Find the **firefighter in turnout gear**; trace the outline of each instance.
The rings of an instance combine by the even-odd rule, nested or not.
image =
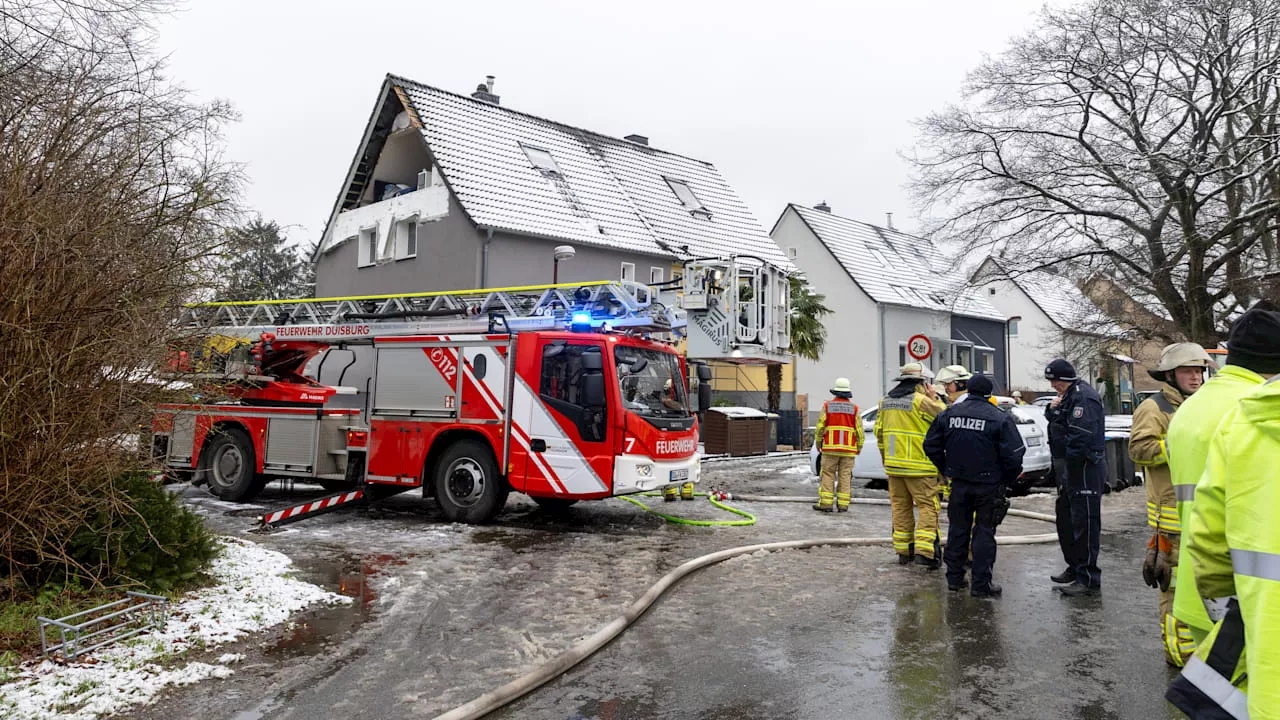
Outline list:
[[[1263,370],[1267,366],[1266,353],[1280,354],[1280,335],[1266,336],[1256,321],[1260,312],[1272,306],[1261,303],[1238,319],[1232,328],[1225,366],[1192,397],[1186,399],[1170,422],[1167,438],[1170,471],[1182,529],[1188,528],[1194,504],[1196,485],[1204,473],[1210,442],[1221,420],[1240,398],[1262,384],[1270,375]],[[1189,627],[1194,644],[1202,643],[1213,627],[1197,590],[1193,562],[1179,562],[1176,569],[1173,616]]]
[[[1280,502],[1280,483],[1275,482],[1276,459],[1280,457],[1280,360],[1280,313],[1261,303],[1239,318],[1228,341],[1228,365],[1246,366],[1271,379],[1247,393],[1228,410],[1211,438],[1204,474],[1195,487],[1194,504],[1187,524],[1184,551],[1194,568],[1196,586],[1207,615],[1215,625],[1169,689],[1166,698],[1192,718],[1249,718],[1259,720],[1280,719],[1280,524],[1275,521]]]
[[[825,403],[817,425],[815,442],[820,443],[821,457],[821,478],[818,503],[813,506],[815,510],[830,512],[837,509],[841,512],[847,512],[851,499],[851,483],[855,459],[863,447],[864,435],[857,406],[851,402],[851,386],[848,378],[838,378],[831,390],[833,398]]]
[[[965,586],[965,562],[972,549],[972,585],[969,593],[975,597],[993,597],[1001,594],[1001,588],[992,582],[992,572],[996,556],[995,531],[1008,509],[1007,488],[1021,473],[1025,446],[1011,416],[985,401],[994,389],[990,378],[976,376],[968,383],[968,392],[975,397],[969,401],[957,403],[943,412],[928,429],[923,448],[933,464],[953,480],[952,494],[948,509],[949,531],[945,554],[949,590],[958,591]]]
[[[1099,592],[1101,575],[1097,562],[1100,548],[1101,504],[1102,490],[1107,471],[1105,460],[1105,414],[1101,398],[1093,388],[1079,380],[1071,363],[1064,359],[1055,359],[1046,367],[1045,376],[1058,394],[1045,413],[1049,423],[1049,442],[1058,484],[1058,496],[1055,506],[1059,541],[1067,567],[1063,573],[1051,577],[1053,582],[1064,584],[1054,589],[1068,596],[1093,595]]]
[[[914,553],[917,562],[933,570],[940,566],[938,517],[940,509],[938,470],[925,454],[923,447],[924,437],[933,421],[945,408],[935,395],[922,363],[911,362],[903,366],[895,380],[898,384],[880,402],[874,429],[874,433],[886,471],[893,518],[893,545],[901,565],[909,564]]]
[[[1211,360],[1205,350],[1196,343],[1178,343],[1164,347],[1157,367],[1147,371],[1153,378],[1164,382],[1159,394],[1142,402],[1133,414],[1128,453],[1135,464],[1144,469],[1148,522],[1153,532],[1142,569],[1143,578],[1147,585],[1160,590],[1159,608],[1162,639],[1166,658],[1174,666],[1181,667],[1194,649],[1189,627],[1176,620],[1173,614],[1174,577],[1179,561],[1179,542],[1181,527],[1168,457],[1166,436],[1171,419],[1184,401],[1199,389]]]

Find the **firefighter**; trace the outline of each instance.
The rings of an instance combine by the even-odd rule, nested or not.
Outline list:
[[[962,365],[953,365],[942,368],[937,374],[936,381],[944,386],[948,400],[948,405],[953,405],[964,400],[967,394],[966,389],[968,381],[972,378],[972,374]]]
[[[1147,371],[1153,378],[1163,382],[1160,393],[1142,402],[1133,413],[1129,447],[1130,458],[1143,469],[1147,496],[1148,523],[1153,532],[1142,568],[1143,579],[1149,587],[1160,589],[1159,611],[1162,638],[1166,660],[1175,667],[1181,667],[1194,648],[1189,628],[1175,619],[1172,613],[1174,596],[1173,579],[1178,563],[1181,528],[1168,460],[1166,436],[1171,419],[1186,399],[1199,390],[1211,360],[1203,347],[1194,343],[1175,343],[1164,348],[1157,366]]]
[[[899,564],[907,565],[915,555],[916,562],[932,570],[940,566],[938,516],[940,509],[938,470],[923,452],[923,440],[932,422],[946,408],[936,398],[922,363],[912,362],[903,366],[895,380],[898,384],[880,402],[873,432],[886,470],[893,520],[893,546],[898,555]]]
[[[1060,358],[1050,362],[1045,371],[1045,377],[1057,393],[1046,413],[1049,423],[1049,440],[1058,486],[1058,496],[1055,506],[1059,542],[1067,567],[1063,573],[1050,577],[1059,586],[1054,589],[1068,596],[1093,595],[1099,593],[1101,573],[1097,563],[1100,546],[1100,518],[1102,487],[1106,475],[1104,411],[1101,399],[1096,391],[1078,378],[1072,363]]]
[[[1170,688],[1166,697],[1193,718],[1246,717],[1259,720],[1280,718],[1280,524],[1274,521],[1280,505],[1280,484],[1275,481],[1276,461],[1280,456],[1280,384],[1274,377],[1244,397],[1225,415],[1211,442],[1205,473],[1196,487],[1196,496],[1188,530],[1187,552],[1195,568],[1197,587],[1214,627]],[[1280,315],[1276,316],[1270,331],[1280,334]],[[1273,370],[1280,370],[1280,353],[1271,358]]]
[[[821,478],[818,503],[812,507],[816,510],[826,512],[847,512],[851,499],[851,482],[855,459],[863,447],[864,435],[857,406],[851,402],[851,386],[848,378],[837,378],[831,390],[832,398],[825,403],[817,424],[816,437],[821,453]]]
[[[928,430],[923,447],[932,463],[953,481],[948,511],[949,533],[945,551],[947,582],[950,590],[958,591],[965,587],[965,563],[972,550],[972,585],[969,593],[975,597],[995,597],[1002,593],[1001,587],[991,581],[996,554],[995,531],[1008,508],[1007,488],[1021,473],[1025,446],[1011,416],[984,401],[995,389],[989,377],[977,376],[968,382],[967,392],[982,401],[957,403],[940,414]]]
[[[1023,394],[1018,390],[1014,390],[1012,395],[1017,405],[1025,405],[1029,404],[1023,400]]]
[[[1169,465],[1181,526],[1185,529],[1189,527],[1196,486],[1204,472],[1210,441],[1221,420],[1240,398],[1260,385],[1271,375],[1267,372],[1269,355],[1280,354],[1280,334],[1268,335],[1263,332],[1264,324],[1258,321],[1262,312],[1277,310],[1271,303],[1258,303],[1235,322],[1230,332],[1225,366],[1192,397],[1186,400],[1170,422],[1167,438]],[[1193,644],[1201,643],[1213,627],[1197,591],[1193,562],[1181,562],[1177,564],[1174,588],[1173,616],[1189,627]]]

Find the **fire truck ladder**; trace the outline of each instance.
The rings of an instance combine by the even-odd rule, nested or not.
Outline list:
[[[195,332],[203,331],[256,340],[260,334],[287,327],[314,328],[316,338],[336,340],[391,334],[494,332],[559,329],[577,321],[590,322],[592,327],[643,332],[680,332],[685,325],[683,313],[658,301],[652,287],[629,281],[599,281],[595,282],[487,289],[325,298],[198,303],[187,306],[179,321],[180,328]]]

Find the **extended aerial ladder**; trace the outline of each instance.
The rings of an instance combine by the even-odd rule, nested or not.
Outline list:
[[[668,334],[688,340],[687,357],[739,363],[789,363],[790,287],[786,272],[759,259],[738,256],[725,259],[705,258],[687,261],[681,278],[655,286],[626,281],[603,281],[520,287],[325,298],[198,303],[187,307],[178,324],[187,331],[257,340],[265,332],[280,338],[310,338],[335,342],[398,334],[485,332],[489,333],[560,329],[574,322],[575,314],[595,330]]]

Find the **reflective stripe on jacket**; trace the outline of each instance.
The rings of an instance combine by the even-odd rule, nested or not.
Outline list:
[[[1190,521],[1188,550],[1195,565],[1197,586],[1202,597],[1219,603],[1233,595],[1237,598],[1247,652],[1246,673],[1249,681],[1248,714],[1254,720],[1280,718],[1280,522],[1276,522],[1280,504],[1280,482],[1276,482],[1276,459],[1280,457],[1280,383],[1274,379],[1244,397],[1225,415],[1211,442],[1204,476],[1198,485]]]
[[[1222,419],[1241,397],[1261,385],[1265,379],[1252,371],[1233,365],[1227,365],[1183,403],[1169,423],[1166,441],[1170,474],[1182,528],[1188,528],[1193,507],[1196,485],[1204,474],[1210,442]],[[1177,564],[1173,616],[1190,627],[1198,643],[1213,627],[1196,586],[1194,563],[1188,561]]]
[[[921,384],[911,394],[897,397],[891,395],[881,399],[873,432],[882,456],[886,472],[893,475],[922,477],[937,475],[938,470],[925,454],[923,447],[924,438],[934,419],[945,409],[941,402],[931,399],[924,392]]]
[[[822,453],[846,456],[855,456],[860,453],[864,440],[864,435],[857,405],[845,399],[833,399],[825,403],[819,419],[817,430],[822,439]]]
[[[1147,498],[1148,524],[1159,532],[1178,535],[1181,531],[1181,523],[1177,510],[1176,498],[1171,479],[1166,446],[1166,436],[1170,421],[1184,400],[1182,394],[1172,385],[1166,383],[1162,386],[1160,395],[1148,399],[1141,403],[1133,414],[1129,445],[1129,453],[1132,460],[1143,468]]]

